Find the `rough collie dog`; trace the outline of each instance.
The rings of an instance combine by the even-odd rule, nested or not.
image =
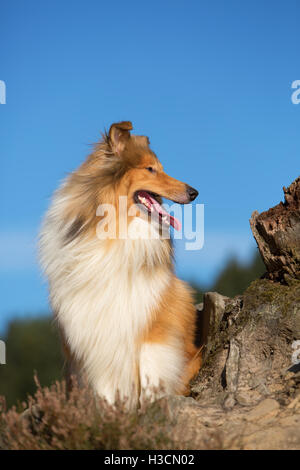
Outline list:
[[[40,236],[40,253],[42,266],[49,282],[51,304],[62,335],[65,353],[74,370],[87,380],[97,394],[113,403],[117,396],[128,399],[130,407],[138,404],[141,398],[160,385],[166,394],[187,394],[190,379],[199,371],[201,358],[195,344],[196,314],[191,293],[187,285],[175,276],[173,267],[172,246],[170,240],[162,236],[163,230],[170,225],[178,230],[180,223],[161,207],[162,197],[184,205],[194,200],[199,192],[186,184],[167,175],[157,157],[150,148],[148,137],[131,135],[132,123],[122,122],[112,125],[86,161],[64,181],[54,195],[52,204],[45,217]],[[103,221],[107,227],[113,227],[114,236],[103,237]],[[119,215],[123,216],[128,228],[121,236],[120,219]],[[102,207],[111,207],[115,209],[107,216]],[[121,203],[126,198],[127,206]]]

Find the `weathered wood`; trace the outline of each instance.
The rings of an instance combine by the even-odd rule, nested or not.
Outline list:
[[[300,279],[300,176],[287,188],[283,187],[285,201],[280,203],[274,207],[260,214],[256,210],[252,215],[250,221],[251,228],[263,260],[267,269],[267,278],[278,281],[286,281],[290,278]]]

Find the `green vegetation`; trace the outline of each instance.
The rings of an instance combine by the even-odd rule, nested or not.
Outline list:
[[[52,320],[48,317],[40,317],[42,318],[14,320],[9,324],[7,333],[3,339],[6,344],[6,365],[0,365],[0,396],[4,394],[8,406],[16,404],[18,400],[25,400],[28,394],[32,394],[36,388],[33,377],[35,370],[42,385],[48,385],[57,379],[61,379],[63,374],[63,360],[59,340],[58,333]]]
[[[241,294],[245,291],[252,281],[262,276],[262,275],[266,270],[260,255],[257,251],[248,265],[243,264],[233,257],[229,260],[221,272],[212,286],[205,290],[194,282],[191,282],[196,294],[196,303],[202,302],[203,296],[203,292],[208,291],[216,292],[229,297],[233,297]]]
[[[242,294],[252,281],[262,276],[262,275],[266,270],[260,255],[258,251],[248,266],[240,263],[234,258],[231,259],[219,275],[214,285],[212,290],[229,297],[233,297],[236,295]]]

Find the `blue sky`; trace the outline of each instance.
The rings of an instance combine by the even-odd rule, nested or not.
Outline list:
[[[162,161],[167,172],[197,188],[199,192],[198,202],[205,203],[205,245],[200,252],[185,252],[182,242],[178,244],[177,268],[180,275],[187,279],[193,278],[207,285],[212,281],[227,258],[233,253],[246,261],[255,248],[248,221],[253,210],[265,210],[282,200],[282,185],[288,186],[299,174],[300,136],[300,106],[291,103],[292,82],[300,78],[299,48],[300,38],[299,19],[300,9],[298,1],[162,1],[127,2],[34,0],[12,1],[0,4],[0,79],[5,81],[7,90],[6,105],[0,105],[0,146],[1,164],[0,281],[1,288],[0,327],[13,315],[47,311],[47,289],[41,278],[35,259],[35,240],[42,215],[47,208],[51,194],[61,179],[81,162],[90,151],[90,144],[98,140],[103,129],[118,120],[132,120],[135,132],[150,135],[152,146]]]

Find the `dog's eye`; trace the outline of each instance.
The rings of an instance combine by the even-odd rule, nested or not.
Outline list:
[[[154,171],[156,170],[152,167],[148,167],[145,169],[152,173],[156,172]]]

